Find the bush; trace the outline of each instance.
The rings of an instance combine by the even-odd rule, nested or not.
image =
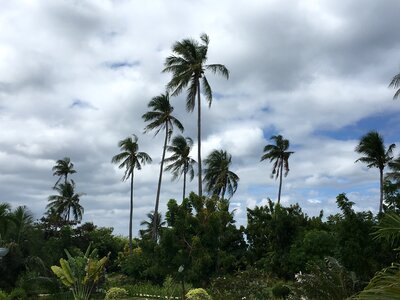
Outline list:
[[[291,292],[289,287],[281,283],[277,283],[272,289],[272,293],[275,298],[280,299],[285,299],[289,296],[290,292]]]
[[[269,275],[262,271],[254,268],[250,268],[247,270],[238,272],[232,275],[228,275],[221,277],[214,278],[211,282],[210,292],[213,298],[218,300],[233,299],[240,299],[244,298],[249,299],[260,299],[264,300],[270,298],[270,286],[272,286],[272,280]]]
[[[203,289],[201,288],[196,288],[198,289],[193,289],[189,291],[186,295],[186,298],[189,300],[212,300],[211,296]]]
[[[16,288],[12,290],[9,297],[10,299],[11,300],[25,300],[27,297],[27,295],[24,289],[22,288]]]
[[[4,292],[0,290],[0,300],[9,300],[10,299],[8,295]]]
[[[105,297],[105,300],[122,299],[123,299],[128,297],[128,292],[127,290],[123,288],[113,287],[108,290]]]

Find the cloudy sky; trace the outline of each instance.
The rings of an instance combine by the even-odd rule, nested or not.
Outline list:
[[[360,137],[370,130],[377,130],[384,136],[386,144],[395,143],[399,146],[400,102],[392,100],[394,91],[387,86],[392,77],[400,71],[400,41],[398,37],[398,22],[400,18],[400,1],[376,1],[206,1],[44,0],[0,1],[0,202],[9,202],[12,206],[27,205],[38,219],[42,216],[56,178],[52,176],[51,168],[59,158],[70,157],[78,173],[73,176],[79,192],[84,192],[80,202],[85,208],[84,221],[91,221],[100,226],[114,227],[116,233],[126,235],[128,231],[129,203],[129,182],[120,182],[124,172],[111,164],[111,157],[119,152],[118,142],[135,132],[139,138],[140,150],[150,154],[155,162],[136,173],[135,188],[134,233],[138,231],[140,222],[154,206],[163,135],[143,134],[144,123],[141,117],[147,110],[147,104],[151,98],[164,92],[171,75],[161,73],[165,59],[170,54],[173,42],[189,37],[197,40],[202,32],[210,36],[208,63],[223,63],[232,73],[228,80],[209,74],[208,79],[213,88],[214,98],[210,109],[203,102],[203,158],[214,149],[226,149],[233,157],[232,170],[240,176],[239,189],[230,201],[239,224],[246,224],[246,207],[265,204],[267,198],[276,199],[278,182],[270,178],[271,166],[268,162],[260,162],[262,151],[272,135],[281,134],[290,141],[294,153],[290,160],[290,173],[284,180],[282,201],[285,205],[298,202],[309,215],[316,215],[322,208],[326,215],[336,212],[335,196],[345,191],[358,209],[378,211],[378,171],[354,162],[358,157],[354,149]],[[176,115],[185,126],[185,135],[196,139],[196,115],[185,112],[185,94],[171,99]],[[169,198],[181,199],[182,181],[171,183],[171,176],[165,172],[161,195],[161,209],[164,213]],[[195,179],[189,186],[189,190],[197,190]]]

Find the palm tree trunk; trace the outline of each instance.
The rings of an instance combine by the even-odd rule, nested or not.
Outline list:
[[[280,181],[279,185],[278,198],[278,204],[280,204],[281,193],[282,183],[282,179],[283,165],[283,161],[281,161],[280,170]]]
[[[379,214],[381,214],[383,210],[383,168],[380,168],[380,199]]]
[[[185,168],[184,172],[183,185],[183,200],[182,198],[183,202],[185,198],[186,184],[186,175],[187,171]]]
[[[163,149],[161,162],[160,167],[160,171],[158,185],[156,199],[154,214],[152,230],[152,237],[154,241],[157,241],[157,237],[158,235],[157,230],[158,212],[160,195],[161,185],[162,181],[163,167],[165,156],[168,138],[168,130],[169,132],[168,126],[168,122],[164,123],[166,124],[165,131],[166,131]]]
[[[202,197],[202,170],[201,151],[201,107],[200,88],[200,82],[198,78],[197,86],[198,90],[197,89],[198,103],[198,191],[199,197]]]
[[[131,180],[131,185],[130,202],[130,211],[129,228],[129,254],[132,255],[133,248],[132,243],[132,229],[133,211],[133,178],[134,176],[133,171],[132,169]]]

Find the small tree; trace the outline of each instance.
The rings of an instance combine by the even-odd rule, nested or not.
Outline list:
[[[96,249],[90,252],[90,244],[84,256],[72,257],[69,252],[65,249],[68,259],[66,260],[62,258],[60,260],[60,266],[52,266],[51,269],[61,282],[63,284],[69,288],[72,292],[75,300],[89,300],[94,286],[99,282],[103,275],[108,259],[108,255],[99,260],[95,257],[97,256]]]

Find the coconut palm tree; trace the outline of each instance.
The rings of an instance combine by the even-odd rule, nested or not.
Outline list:
[[[145,226],[145,229],[143,229],[139,231],[142,238],[147,236],[151,236],[153,238],[153,225],[156,221],[157,229],[157,234],[156,241],[158,241],[160,236],[160,233],[163,227],[167,223],[164,221],[162,221],[162,217],[160,213],[159,212],[157,218],[154,217],[154,211],[151,212],[146,214],[148,221],[147,220],[143,220],[140,224],[141,226]]]
[[[53,174],[53,176],[59,176],[58,180],[57,181],[54,186],[55,188],[62,178],[64,178],[64,183],[66,184],[67,182],[68,174],[73,174],[77,172],[73,169],[75,164],[71,163],[71,162],[69,157],[65,157],[64,159],[58,160],[56,161],[56,165],[52,168]]]
[[[33,224],[33,215],[31,211],[25,206],[19,206],[12,212],[11,217],[14,225],[14,229],[13,231],[15,235],[16,239],[15,239],[18,244],[20,244],[22,235],[24,234],[29,226]]]
[[[164,72],[172,72],[172,78],[167,85],[167,89],[171,91],[173,96],[180,94],[187,87],[186,108],[188,112],[193,112],[195,105],[197,95],[197,128],[198,150],[198,193],[201,198],[202,194],[202,177],[201,144],[201,86],[209,106],[211,106],[212,100],[212,90],[206,77],[205,71],[209,71],[215,74],[219,74],[229,79],[229,71],[224,65],[218,64],[206,64],[209,38],[205,33],[200,36],[201,42],[191,39],[184,39],[174,44],[172,48],[174,54],[166,58]]]
[[[392,80],[390,84],[389,83],[389,87],[391,87],[395,89],[397,89],[393,97],[393,99],[395,99],[399,97],[400,93],[400,73],[396,75],[395,75]]]
[[[238,184],[239,178],[235,173],[229,170],[231,164],[232,158],[230,154],[225,151],[221,150],[213,150],[208,156],[205,160],[204,181],[206,184],[206,189],[209,193],[213,195],[217,195],[223,199],[224,199],[226,192],[230,198],[236,192]]]
[[[64,219],[64,221],[70,221],[71,212],[75,222],[79,222],[82,220],[82,216],[84,212],[84,208],[80,204],[80,197],[85,194],[81,193],[75,193],[75,185],[74,181],[70,181],[72,182],[61,183],[57,185],[54,189],[60,194],[56,195],[52,195],[47,198],[50,203],[45,207],[50,211],[52,211],[56,213]]]
[[[284,177],[286,177],[289,171],[289,159],[290,155],[294,153],[293,151],[287,151],[289,147],[289,140],[283,138],[282,135],[274,135],[269,139],[274,140],[275,144],[269,144],[265,146],[263,151],[265,154],[261,156],[261,161],[269,159],[273,164],[272,172],[271,177],[275,177],[276,180],[279,176],[279,182],[278,199],[277,203],[280,204],[281,193],[282,185],[282,181],[283,169],[285,169]]]
[[[9,203],[0,203],[0,244],[2,241],[2,239],[5,239],[12,221],[11,216],[11,207]],[[1,247],[1,243],[0,245]]]
[[[173,175],[172,179],[174,180],[179,178],[183,173],[183,201],[185,198],[186,184],[187,174],[191,181],[194,177],[194,169],[193,167],[196,161],[190,157],[190,152],[193,145],[193,141],[190,137],[186,137],[186,138],[180,135],[173,138],[171,145],[167,146],[167,151],[172,153],[172,155],[164,161],[168,164],[165,168],[166,171],[171,171]]]
[[[388,162],[388,167],[390,168],[391,172],[387,172],[386,174],[386,178],[394,183],[399,190],[400,186],[400,156],[395,159],[391,160],[393,161]]]
[[[385,149],[384,140],[382,136],[376,131],[370,131],[365,135],[361,138],[359,143],[355,149],[355,151],[363,155],[365,155],[355,161],[360,162],[366,163],[368,168],[374,167],[379,169],[380,177],[380,197],[379,214],[383,213],[382,212],[383,206],[383,186],[384,182],[383,173],[384,169],[393,158],[392,154],[395,147],[395,143],[390,145],[387,150]]]
[[[120,147],[121,153],[117,154],[112,159],[112,163],[119,164],[119,169],[125,169],[125,173],[121,181],[125,181],[130,178],[130,209],[129,232],[129,250],[132,255],[132,228],[133,206],[133,188],[134,170],[136,169],[140,170],[143,165],[152,161],[151,157],[147,153],[143,152],[139,152],[138,140],[137,136],[133,134],[133,138],[129,137],[119,142],[118,145]]]
[[[150,122],[145,128],[145,132],[156,130],[155,135],[159,133],[161,129],[165,129],[165,136],[160,167],[159,179],[157,189],[155,207],[155,215],[157,218],[158,214],[159,202],[162,178],[163,168],[164,163],[167,144],[172,134],[174,125],[181,131],[184,130],[183,126],[179,120],[172,116],[173,108],[170,103],[169,98],[169,94],[167,93],[155,97],[149,102],[148,107],[152,110],[145,113],[142,117],[145,122]],[[157,225],[158,220],[155,220],[153,228],[153,239],[156,240],[157,234]]]

